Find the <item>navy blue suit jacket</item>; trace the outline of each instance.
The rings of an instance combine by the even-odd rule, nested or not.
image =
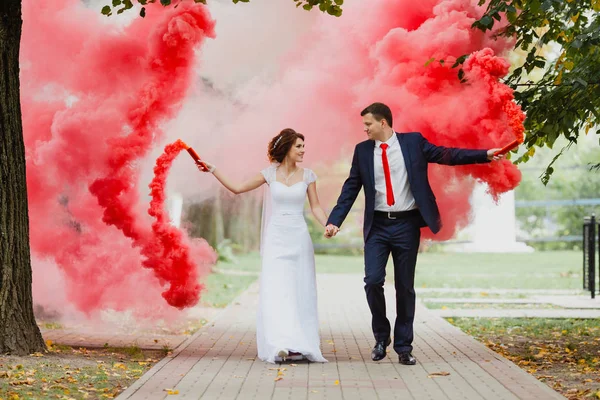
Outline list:
[[[418,131],[408,133],[396,133],[400,144],[406,167],[411,191],[423,219],[423,226],[428,226],[434,234],[441,229],[441,221],[436,199],[428,180],[428,163],[435,163],[449,165],[459,165],[490,162],[487,158],[487,150],[474,150],[442,147],[431,144]],[[328,223],[340,227],[349,212],[361,189],[364,188],[365,200],[364,223],[363,233],[365,242],[368,236],[373,222],[375,198],[374,155],[375,140],[367,140],[356,145],[349,175],[344,184],[336,205],[329,216]]]

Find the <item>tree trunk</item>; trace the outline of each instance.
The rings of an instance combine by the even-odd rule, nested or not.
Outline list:
[[[7,353],[21,355],[44,351],[46,347],[34,317],[32,299],[32,277],[29,242],[29,227],[25,159],[20,102],[19,54],[22,24],[21,11],[21,0],[0,0],[0,354]]]
[[[220,187],[215,195],[214,202],[213,214],[214,234],[213,236],[214,240],[214,247],[216,248],[223,241],[225,236],[224,229],[223,206],[223,191]]]

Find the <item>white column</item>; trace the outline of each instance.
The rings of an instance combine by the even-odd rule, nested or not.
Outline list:
[[[502,253],[532,252],[535,250],[524,243],[516,241],[516,231],[515,200],[514,191],[507,192],[502,195],[497,203],[494,202],[490,195],[486,193],[486,185],[482,184],[477,184],[471,197],[471,202],[473,209],[474,219],[467,231],[470,234],[471,242],[459,247],[458,251],[473,252],[495,252]]]
[[[178,228],[180,227],[182,211],[183,203],[183,199],[180,193],[174,192],[172,193],[168,193],[167,197],[168,209],[172,225]]]

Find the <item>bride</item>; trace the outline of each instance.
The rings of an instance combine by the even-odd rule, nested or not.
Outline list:
[[[212,164],[204,162],[208,169],[222,185],[235,194],[247,192],[267,183],[268,191],[265,195],[261,248],[262,266],[260,277],[259,306],[257,317],[257,338],[258,356],[261,360],[272,363],[279,361],[306,359],[316,362],[327,362],[320,350],[314,251],[312,243],[303,214],[304,205],[307,194],[313,215],[325,228],[327,217],[318,200],[315,173],[309,169],[298,167],[304,156],[304,136],[291,129],[284,129],[269,142],[268,155],[271,165],[244,183],[236,184],[226,177]],[[197,165],[201,171],[205,170],[202,165]]]

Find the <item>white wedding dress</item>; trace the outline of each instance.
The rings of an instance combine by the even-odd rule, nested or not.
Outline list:
[[[315,362],[328,362],[321,354],[319,332],[314,251],[313,246],[303,214],[308,185],[317,179],[313,171],[304,168],[304,180],[289,186],[276,180],[276,164],[261,171],[269,187],[264,200],[270,203],[264,222],[261,247],[262,259],[262,268],[260,278],[259,307],[257,315],[257,339],[258,355],[261,360],[272,363],[280,360],[278,355],[281,350],[301,353],[309,360]]]

